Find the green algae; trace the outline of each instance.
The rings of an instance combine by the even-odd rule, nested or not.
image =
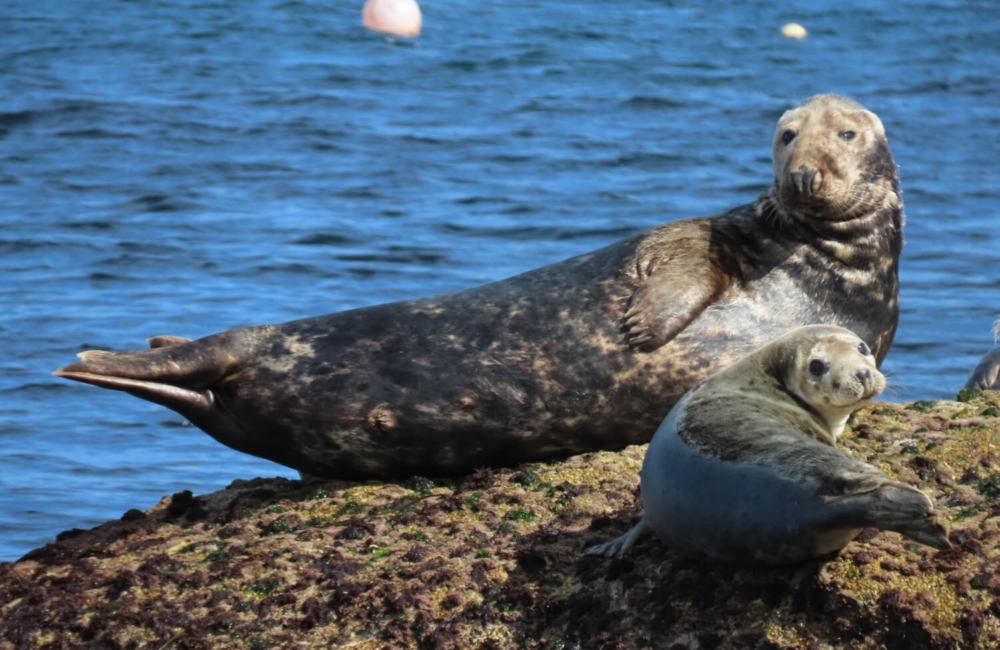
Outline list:
[[[935,404],[933,401],[921,400],[912,403],[904,408],[922,413],[926,413],[930,412],[933,408]]]

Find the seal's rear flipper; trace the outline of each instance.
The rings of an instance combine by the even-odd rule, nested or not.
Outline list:
[[[80,361],[56,370],[53,375],[109,389],[119,390],[172,409],[226,444],[234,443],[222,439],[236,425],[210,389],[221,380],[247,366],[259,344],[271,330],[268,325],[224,332],[193,341],[181,337],[159,336],[148,340],[152,349],[115,353],[97,350],[79,353]]]
[[[214,393],[212,388],[226,377],[238,372],[250,362],[255,349],[270,328],[266,326],[225,332],[193,341],[177,337],[154,337],[148,341],[152,349],[117,353],[95,350],[79,353],[80,361],[56,370],[53,375],[105,388],[122,391],[173,410],[220,442],[241,451],[260,455],[260,451],[252,448],[246,434]]]
[[[873,524],[881,528],[897,532],[909,538],[937,549],[951,548],[946,529],[933,510],[933,505],[928,497],[921,491],[907,484],[895,482],[884,485],[875,491],[876,499],[870,510]]]
[[[123,391],[135,396],[167,407],[187,415],[186,411],[192,408],[198,410],[212,406],[214,400],[209,390],[193,390],[174,385],[124,377],[119,377],[78,371],[74,369],[88,364],[78,362],[55,371],[53,375],[104,388]]]
[[[908,538],[937,549],[951,548],[946,529],[934,511],[932,502],[923,492],[907,484],[896,482],[885,483],[873,490],[841,497],[841,505],[847,510],[838,519],[838,523],[847,524],[852,527],[874,527],[899,533]]]
[[[114,353],[101,350],[88,350],[78,354],[80,361],[56,370],[54,375],[84,382],[107,388],[132,392],[138,396],[149,399],[145,394],[152,386],[163,385],[197,390],[206,388],[228,374],[234,363],[233,355],[224,347],[205,339],[179,344],[158,345],[157,339],[152,339],[152,349]]]

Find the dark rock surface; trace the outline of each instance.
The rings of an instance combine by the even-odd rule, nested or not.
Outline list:
[[[75,648],[146,649],[310,648],[314,647],[456,649],[490,648],[701,649],[960,649],[998,647],[1000,637],[1000,393],[962,394],[958,402],[881,403],[860,412],[850,425],[843,447],[930,494],[950,527],[954,549],[938,552],[887,533],[868,530],[833,559],[781,570],[749,570],[682,559],[650,535],[626,559],[608,560],[580,556],[582,547],[620,535],[638,518],[638,472],[645,447],[575,457],[563,463],[525,465],[512,470],[480,471],[458,482],[415,478],[400,484],[307,483],[274,478],[235,482],[225,490],[196,498],[187,491],[164,499],[146,513],[135,510],[90,531],[71,530],[14,563],[0,563],[0,650]]]

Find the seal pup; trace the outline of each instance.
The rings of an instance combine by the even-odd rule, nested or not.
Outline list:
[[[919,489],[887,478],[881,471],[835,448],[849,415],[885,389],[885,379],[878,370],[868,345],[851,331],[839,327],[818,325],[795,329],[697,385],[674,406],[649,445],[641,471],[641,499],[645,514],[636,526],[616,540],[586,549],[586,554],[612,556],[625,554],[648,528],[671,547],[687,555],[736,564],[765,565],[793,564],[839,551],[866,526],[890,530],[939,549],[950,547],[945,530],[936,517],[931,500]]]
[[[973,371],[964,388],[980,391],[985,390],[1000,390],[1000,348],[993,350],[985,355]],[[1000,318],[993,324],[993,333],[995,341],[1000,335]]]
[[[893,339],[898,319],[898,265],[904,219],[897,171],[879,118],[856,102],[837,95],[816,95],[782,115],[773,140],[774,185],[754,202],[713,217],[671,222],[593,252],[504,280],[460,292],[364,308],[284,323],[230,330],[194,341],[157,336],[150,350],[117,353],[87,352],[55,375],[129,393],[173,409],[224,444],[313,475],[349,479],[380,479],[464,473],[483,466],[505,466],[648,442],[672,404],[701,379],[793,327],[816,323],[839,324],[858,332],[882,361]]]

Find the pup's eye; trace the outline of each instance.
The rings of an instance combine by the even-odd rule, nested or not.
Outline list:
[[[810,362],[809,367],[809,372],[815,377],[820,377],[828,371],[828,365],[821,360],[815,359]]]
[[[796,137],[796,133],[791,130],[786,130],[782,135],[781,140],[783,145],[787,145]]]
[[[864,356],[869,356],[872,352],[865,342],[861,342],[858,346],[858,352]]]
[[[846,130],[839,133],[839,137],[844,140],[847,141],[853,140],[856,136],[855,132],[851,130]]]

